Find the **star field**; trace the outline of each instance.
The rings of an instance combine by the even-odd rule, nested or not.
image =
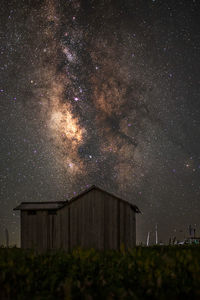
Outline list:
[[[98,185],[138,205],[143,214],[139,216],[137,226],[138,242],[145,241],[147,231],[153,231],[157,223],[159,240],[168,241],[170,236],[176,234],[179,239],[183,238],[182,231],[187,237],[189,224],[195,224],[200,235],[199,211],[200,181],[200,81],[199,77],[200,61],[200,39],[199,20],[200,6],[198,1],[136,1],[59,0],[33,1],[4,1],[1,9],[0,66],[1,139],[0,166],[0,243],[5,243],[4,230],[8,227],[11,244],[19,243],[19,215],[11,210],[21,201],[48,201],[67,199],[93,184]]]

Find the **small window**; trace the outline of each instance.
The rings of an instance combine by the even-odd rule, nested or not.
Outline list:
[[[28,215],[36,215],[36,211],[34,210],[29,210],[28,213]]]
[[[48,215],[57,215],[57,211],[55,210],[49,210],[48,213]]]

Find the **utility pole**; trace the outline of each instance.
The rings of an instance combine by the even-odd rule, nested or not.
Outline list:
[[[7,228],[5,228],[5,232],[6,244],[7,249],[9,246],[9,233]]]
[[[158,243],[158,236],[157,225],[156,223],[155,229],[156,241],[156,246]]]
[[[147,237],[146,247],[147,246],[149,246],[150,233],[151,232],[148,232]]]

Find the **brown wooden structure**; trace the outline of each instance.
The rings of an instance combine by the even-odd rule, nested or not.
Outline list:
[[[135,214],[140,212],[138,207],[96,186],[91,187],[69,201],[51,202],[23,202],[13,210],[21,210],[21,248],[34,248],[40,251],[44,251],[48,249],[60,249],[70,250],[75,247],[79,246],[83,248],[110,249],[119,249],[122,243],[127,248],[136,246],[136,221]]]

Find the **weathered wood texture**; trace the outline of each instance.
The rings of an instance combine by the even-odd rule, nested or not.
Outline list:
[[[31,215],[26,211],[21,211],[21,244],[22,248],[36,248],[40,251],[48,249],[57,249],[61,248],[66,250],[70,250],[75,247],[79,246],[83,248],[109,249],[119,249],[122,243],[126,248],[135,246],[136,242],[136,235],[135,212],[128,203],[121,201],[115,197],[96,189],[94,189],[89,192],[84,194],[69,204],[57,210],[56,215],[48,214],[48,211],[37,211],[35,215]]]
[[[35,248],[41,251],[48,249],[53,249],[56,244],[56,237],[57,231],[55,219],[56,219],[56,215],[48,215],[48,211],[37,211],[35,215],[29,215],[27,211],[21,211],[21,247],[24,248]]]

